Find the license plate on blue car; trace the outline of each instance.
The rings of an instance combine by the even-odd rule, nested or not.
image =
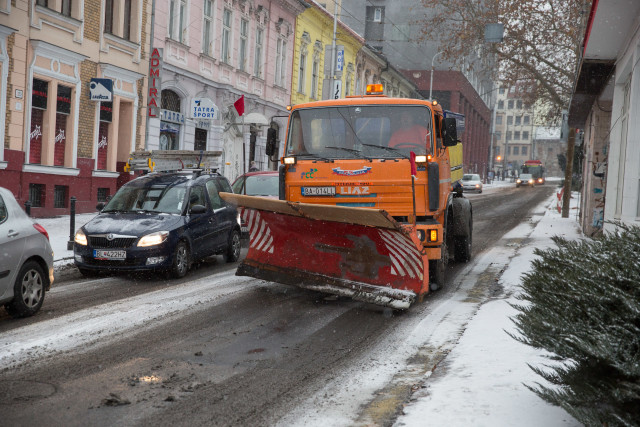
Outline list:
[[[126,259],[126,250],[94,250],[93,253],[95,259],[114,260],[122,260]]]

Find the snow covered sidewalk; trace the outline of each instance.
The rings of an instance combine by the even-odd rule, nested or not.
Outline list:
[[[501,296],[484,304],[469,323],[458,343],[445,359],[431,374],[426,387],[414,394],[415,401],[406,407],[403,415],[396,422],[396,426],[416,426],[423,425],[444,426],[546,426],[577,426],[581,425],[562,409],[548,404],[524,386],[544,382],[527,365],[539,366],[549,362],[542,352],[520,343],[511,338],[508,333],[515,334],[516,330],[510,318],[518,312],[509,305],[517,302],[515,297],[520,291],[522,275],[530,269],[530,264],[534,257],[534,248],[544,249],[555,246],[550,237],[557,235],[570,239],[577,239],[583,237],[575,217],[575,209],[571,209],[570,218],[562,218],[556,209],[556,194],[533,212],[544,214],[532,230],[529,224],[523,224],[507,234],[505,238],[521,242],[499,281],[504,290]],[[571,206],[577,206],[577,198],[573,196]]]

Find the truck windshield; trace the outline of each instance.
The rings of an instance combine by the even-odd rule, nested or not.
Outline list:
[[[408,157],[411,151],[418,155],[431,154],[433,150],[431,111],[425,106],[389,105],[377,105],[375,106],[342,106],[310,108],[297,110],[292,113],[286,151],[286,155],[317,157],[326,159],[347,158],[389,158]]]

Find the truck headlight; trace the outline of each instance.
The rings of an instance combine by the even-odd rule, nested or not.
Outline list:
[[[162,244],[167,238],[170,232],[166,231],[158,231],[160,232],[155,232],[144,236],[140,239],[137,245],[139,247],[145,247],[152,246]]]

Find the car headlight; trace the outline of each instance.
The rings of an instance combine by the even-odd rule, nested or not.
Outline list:
[[[79,244],[80,245],[86,246],[88,242],[87,243],[87,238],[84,232],[80,229],[76,232],[74,239],[75,243]]]
[[[152,246],[162,244],[167,238],[170,232],[166,231],[158,231],[160,232],[155,232],[144,236],[140,239],[137,245],[139,247],[145,247]]]
[[[237,222],[240,227],[242,227],[242,222],[241,217],[239,212],[237,215]]]
[[[519,178],[516,182],[517,184],[518,182],[518,184],[522,182]]]

